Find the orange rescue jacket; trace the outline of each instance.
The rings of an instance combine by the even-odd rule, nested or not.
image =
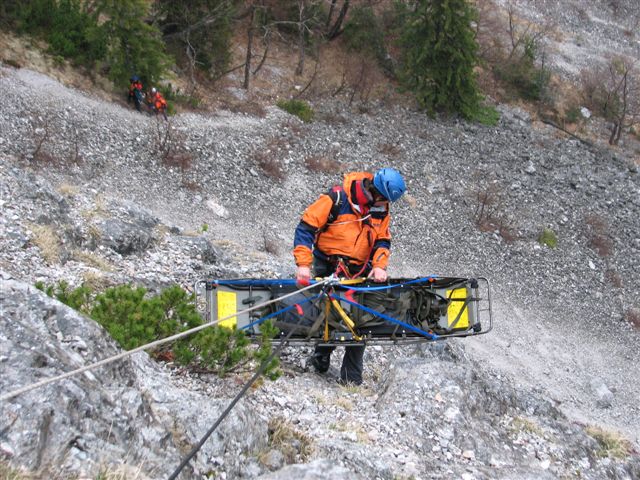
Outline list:
[[[335,203],[331,194],[323,194],[306,209],[296,230],[294,242],[294,255],[297,266],[311,266],[314,254],[320,258],[336,256],[345,257],[357,265],[362,265],[370,260],[372,267],[386,268],[390,253],[389,202],[379,202],[371,207],[358,203],[353,193],[359,185],[354,185],[354,182],[372,181],[373,175],[367,172],[355,172],[345,175],[342,187],[334,187],[333,191],[345,196],[346,201],[342,202],[335,218],[331,221],[332,209]]]
[[[160,111],[166,108],[167,106],[166,100],[162,96],[158,90],[152,98],[151,99],[156,110]]]

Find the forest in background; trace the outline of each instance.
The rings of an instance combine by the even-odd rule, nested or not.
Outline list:
[[[158,85],[170,101],[197,108],[203,89],[216,89],[216,84],[233,72],[242,74],[242,87],[248,90],[279,47],[289,49],[288,67],[301,84],[294,97],[343,95],[350,104],[355,100],[367,102],[383,85],[411,95],[428,114],[457,114],[470,121],[494,124],[499,116],[485,96],[495,101],[522,101],[532,105],[537,112],[562,128],[582,123],[581,106],[608,121],[608,143],[616,145],[624,132],[640,136],[640,76],[636,59],[617,55],[584,71],[568,101],[547,61],[548,38],[558,30],[554,22],[534,23],[525,19],[510,1],[503,7],[490,0],[135,0],[7,0],[0,7],[1,28],[46,41],[48,53],[61,63],[69,62],[92,78],[99,74],[110,79],[116,89],[124,88],[133,74],[140,76],[145,85]],[[338,80],[327,89],[318,88],[322,75],[322,60],[339,51]],[[171,78],[182,78],[183,89],[172,87]]]

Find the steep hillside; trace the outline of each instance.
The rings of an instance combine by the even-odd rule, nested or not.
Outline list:
[[[179,115],[164,123],[62,85],[33,71],[2,67],[0,81],[6,104],[0,112],[0,171],[2,198],[0,268],[3,280],[3,322],[24,321],[20,313],[9,315],[8,302],[29,305],[35,320],[53,307],[38,307],[41,299],[25,302],[15,295],[26,288],[12,282],[87,281],[99,286],[134,281],[155,288],[175,282],[188,286],[204,276],[290,276],[294,270],[290,253],[293,230],[305,206],[347,171],[392,166],[405,173],[411,198],[393,207],[392,276],[414,276],[432,273],[487,277],[492,281],[496,329],[478,340],[453,342],[439,349],[368,349],[364,387],[355,391],[336,386],[334,369],[326,380],[305,370],[305,351],[289,348],[284,361],[287,376],[254,392],[244,403],[260,414],[255,427],[263,429],[267,420],[282,417],[313,445],[313,453],[279,457],[274,446],[262,455],[245,447],[229,448],[201,464],[220,475],[253,477],[292,461],[331,459],[366,478],[450,478],[558,478],[579,472],[586,478],[633,478],[639,460],[633,455],[621,461],[608,457],[581,426],[596,425],[616,430],[637,445],[640,440],[640,387],[633,366],[640,362],[639,333],[629,322],[637,318],[640,287],[640,182],[637,165],[532,123],[525,112],[505,107],[498,127],[481,127],[454,121],[431,120],[411,109],[371,106],[361,114],[329,102],[315,104],[318,120],[308,125],[272,106],[264,118],[227,112]],[[171,381],[185,388],[224,399],[236,394],[235,381],[178,374]],[[15,440],[17,424],[2,424],[3,451],[16,463],[39,468]],[[14,364],[12,336],[1,368],[25,369],[24,384],[33,373],[33,364]],[[555,249],[537,242],[544,227],[553,230],[559,241]],[[176,442],[194,443],[207,424],[184,434]],[[1,408],[28,408],[34,396],[11,401]],[[307,467],[309,475],[327,465],[316,461]],[[277,478],[296,475],[285,469]],[[101,450],[95,442],[86,451]]]

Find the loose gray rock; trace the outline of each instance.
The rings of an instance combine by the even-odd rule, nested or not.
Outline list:
[[[328,479],[339,480],[363,480],[366,478],[351,471],[329,460],[316,460],[306,464],[290,465],[276,472],[256,477],[260,480],[324,480]]]
[[[110,219],[104,221],[100,224],[101,234],[101,243],[107,247],[122,255],[129,255],[144,252],[150,245],[153,239],[151,231],[147,228],[141,225],[123,221],[118,219]]]
[[[229,400],[205,396],[177,388],[172,382],[170,373],[151,360],[144,352],[128,358],[2,402],[0,406],[0,430],[2,434],[2,448],[16,465],[23,465],[32,470],[93,475],[104,465],[116,466],[122,464],[138,466],[148,478],[166,478],[180,462],[184,454],[196,443],[224,409]],[[0,359],[0,389],[4,394],[22,386],[78,368],[113,355],[120,351],[108,334],[95,323],[34,288],[13,280],[0,282],[1,326]],[[207,459],[222,455],[230,449],[236,452],[236,460],[231,459],[226,467],[228,472],[240,471],[238,456],[264,448],[267,440],[267,426],[240,402],[186,469],[186,478],[196,478],[210,469]]]

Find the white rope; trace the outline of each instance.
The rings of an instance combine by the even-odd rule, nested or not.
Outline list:
[[[174,341],[224,321],[281,300],[332,281],[331,277],[282,296],[229,315],[162,339],[157,340],[99,361],[94,363],[60,375],[42,380],[33,384],[25,386],[13,391],[0,396],[0,401],[5,401],[27,392],[51,383],[71,377],[87,371],[127,357],[144,350],[153,348],[166,343]]]

